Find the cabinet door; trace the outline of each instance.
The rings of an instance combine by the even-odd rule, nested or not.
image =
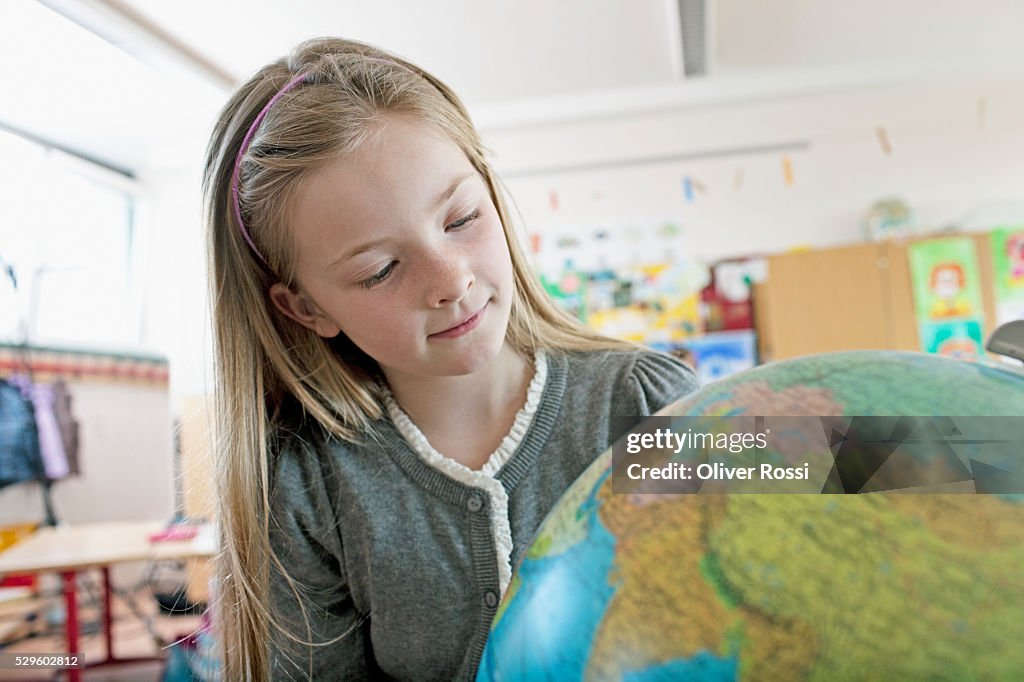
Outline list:
[[[762,339],[762,357],[766,360],[778,360],[814,353],[848,350],[891,348],[887,320],[891,315],[891,308],[886,299],[887,279],[880,268],[885,265],[885,245],[866,244],[834,249],[788,253],[768,257],[768,281],[756,291],[762,298],[755,307],[760,313],[757,323]]]

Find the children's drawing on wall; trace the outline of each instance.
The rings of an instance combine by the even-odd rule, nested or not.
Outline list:
[[[1009,268],[1009,284],[1024,291],[1024,231],[1007,236],[1005,254],[1006,252]]]
[[[928,278],[928,286],[933,299],[929,310],[929,317],[934,320],[966,317],[972,313],[971,306],[966,289],[967,281],[963,266],[957,262],[950,261],[938,263],[932,266]]]
[[[587,298],[590,311],[588,322],[590,326],[606,334],[666,350],[701,331],[697,295],[700,283],[694,280],[696,267],[687,263],[665,262],[594,272],[590,281],[591,290]]]
[[[749,257],[720,261],[712,266],[710,282],[701,292],[701,299],[704,310],[706,332],[712,332],[750,329],[754,328],[752,289],[754,283],[764,281],[767,275],[766,262],[763,258]]]
[[[706,268],[692,257],[686,245],[684,231],[676,218],[662,218],[633,224],[609,223],[597,225],[548,228],[531,243],[540,245],[534,256],[544,286],[559,304],[593,328],[606,334],[667,350],[702,330],[698,294],[708,279]]]
[[[685,341],[685,347],[692,355],[691,363],[703,385],[753,367],[757,364],[756,335],[752,329],[711,333]]]
[[[908,252],[913,283],[914,300],[922,349],[926,352],[962,358],[983,356],[982,322],[983,312],[979,269],[973,241],[968,237],[917,242],[911,245]]]
[[[926,352],[947,356],[965,358],[977,357],[983,344],[983,334],[980,322],[976,320],[963,320],[951,322],[925,325],[922,329],[922,344]]]
[[[751,289],[754,282],[763,281],[767,270],[764,259],[751,257],[723,260],[710,268],[691,255],[682,221],[671,216],[640,221],[577,225],[551,225],[543,228],[529,238],[536,268],[546,289],[561,306],[597,331],[666,351],[684,352],[702,380],[706,383],[754,366],[757,362]]]
[[[1014,320],[1024,319],[1024,228],[1001,228],[991,231],[990,238],[995,285],[997,325]]]
[[[704,335],[684,341],[684,346],[693,354],[693,364],[702,383],[708,383],[753,367],[758,363],[752,293],[753,284],[764,280],[767,274],[766,261],[758,257],[744,257],[717,262],[710,269],[710,280],[700,293],[702,317],[705,331]]]

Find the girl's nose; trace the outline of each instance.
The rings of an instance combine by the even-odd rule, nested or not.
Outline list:
[[[433,263],[426,273],[427,284],[426,289],[428,306],[438,308],[461,301],[473,286],[475,278],[468,264],[460,255],[450,254],[435,259]]]

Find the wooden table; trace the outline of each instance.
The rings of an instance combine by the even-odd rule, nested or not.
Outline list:
[[[153,659],[119,658],[113,653],[111,604],[110,565],[139,561],[177,560],[212,556],[217,549],[212,527],[203,528],[197,536],[189,540],[150,543],[149,536],[164,529],[166,522],[106,522],[43,528],[0,554],[0,575],[53,572],[62,574],[66,611],[66,631],[67,653],[78,653],[79,626],[77,608],[76,576],[78,572],[90,569],[101,569],[103,576],[103,628],[107,657],[101,661],[90,663],[86,667],[136,662]],[[68,669],[70,681],[80,682],[81,668]]]

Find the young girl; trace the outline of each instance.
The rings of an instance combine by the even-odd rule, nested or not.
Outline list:
[[[358,42],[326,38],[301,44],[288,59],[269,64],[238,90],[225,107],[211,140],[204,182],[209,230],[217,366],[219,519],[222,536],[218,608],[228,679],[470,679],[475,675],[489,627],[515,566],[542,520],[567,487],[614,438],[612,416],[645,416],[697,387],[692,372],[670,358],[590,333],[556,308],[545,296],[518,245],[499,188],[465,108],[446,84],[398,57]]]

